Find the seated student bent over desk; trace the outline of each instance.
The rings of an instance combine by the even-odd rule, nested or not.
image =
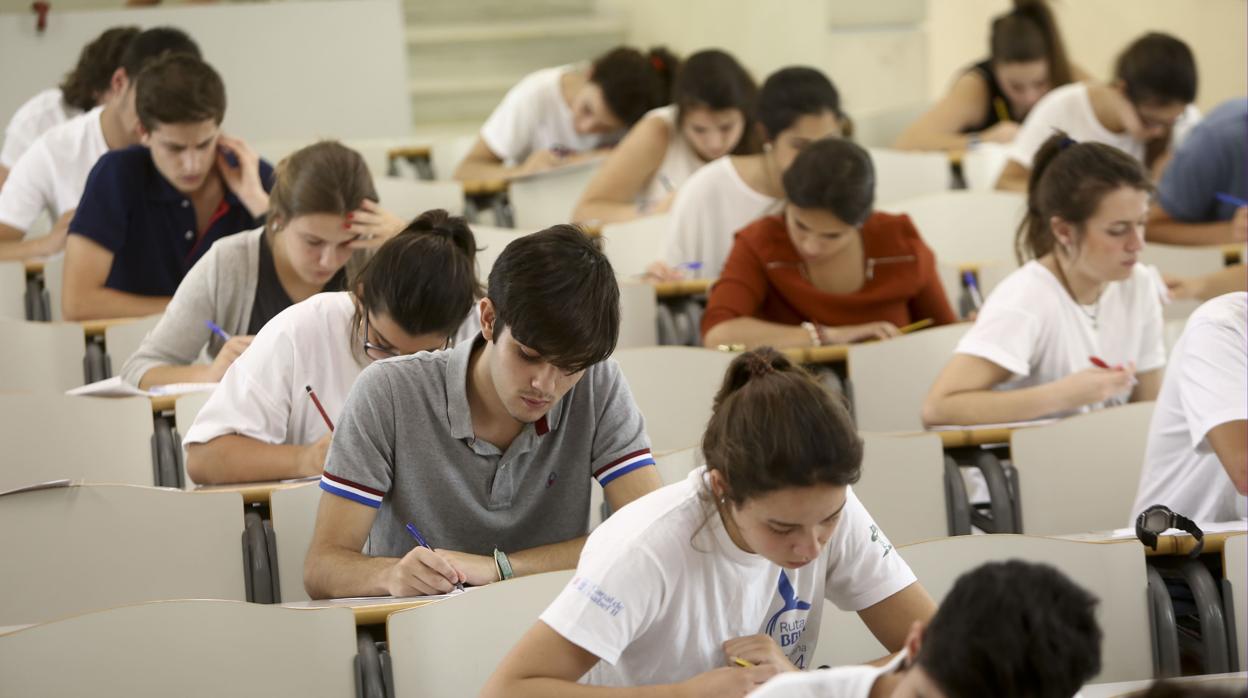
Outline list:
[[[482,335],[449,351],[377,362],[364,371],[352,388],[326,463],[316,527],[304,568],[305,585],[311,598],[446,593],[457,583],[483,585],[507,578],[575,566],[587,532],[592,475],[603,486],[605,499],[614,510],[660,486],[641,417],[617,364],[606,360],[617,342],[620,318],[618,286],[608,260],[578,228],[561,225],[512,241],[492,267],[486,298],[479,303]],[[405,528],[412,523],[436,550],[418,546]]]
[[[194,56],[166,55],[144,69],[137,79],[136,107],[145,146],[104,154],[90,173],[79,207],[69,227],[64,270],[63,314],[67,321],[150,315],[163,311],[184,275],[216,240],[258,226],[267,208],[273,170],[244,143],[219,133],[226,106],[225,88],[217,72]]]

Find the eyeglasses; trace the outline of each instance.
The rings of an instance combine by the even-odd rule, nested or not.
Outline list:
[[[377,360],[396,357],[404,355],[402,352],[394,348],[380,345],[372,342],[369,338],[371,332],[368,314],[366,311],[364,318],[363,348],[365,355],[372,359]],[[454,337],[448,336],[439,350],[451,349],[454,345]],[[386,339],[379,334],[378,336],[383,342]]]

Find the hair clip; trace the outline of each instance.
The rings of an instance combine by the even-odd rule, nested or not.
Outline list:
[[[1070,146],[1078,143],[1079,142],[1068,136],[1064,136],[1058,144],[1059,150],[1064,150]]]
[[[659,56],[655,55],[650,57],[650,61],[655,70],[661,71],[665,70],[665,66],[663,60]]]

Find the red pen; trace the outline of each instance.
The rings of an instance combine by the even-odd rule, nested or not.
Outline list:
[[[1104,361],[1098,357],[1094,356],[1090,356],[1089,361],[1095,366],[1099,368],[1106,369],[1111,369],[1111,367]]]
[[[308,385],[304,388],[323,418],[330,431],[334,431],[334,426],[332,421],[323,407],[312,387]]]

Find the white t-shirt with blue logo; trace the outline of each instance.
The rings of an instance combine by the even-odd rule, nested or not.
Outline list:
[[[833,534],[818,559],[797,570],[785,569],[756,554],[746,553],[732,542],[705,494],[704,469],[698,468],[687,479],[647,495],[615,513],[592,533],[584,547],[575,576],[540,618],[560,635],[601,659],[581,681],[595,685],[622,686],[675,683],[728,663],[721,646],[729,639],[762,633],[770,635],[798,667],[807,667],[815,650],[824,597],[844,611],[858,612],[883,600],[917,581],[913,573],[885,537],[851,489]]]

